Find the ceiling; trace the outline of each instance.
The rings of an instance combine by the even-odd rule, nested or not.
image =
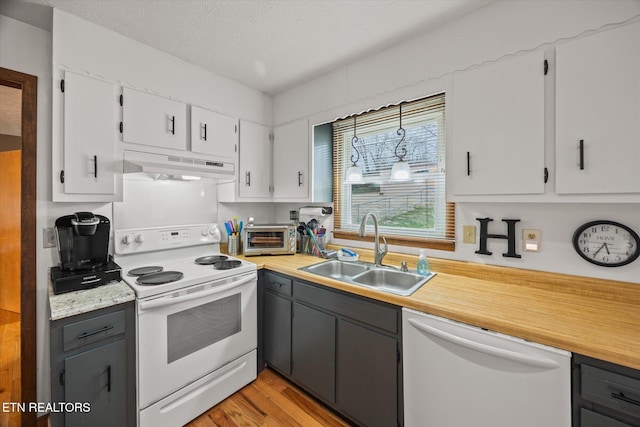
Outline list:
[[[273,95],[353,61],[430,31],[436,27],[486,5],[495,0],[160,0],[20,0],[25,7],[27,3],[55,7],[124,35],[218,74],[230,78],[267,94]]]

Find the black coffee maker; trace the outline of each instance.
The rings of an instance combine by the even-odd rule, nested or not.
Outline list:
[[[112,260],[108,252],[109,248],[110,222],[108,218],[88,212],[77,212],[72,215],[62,216],[55,221],[55,229],[59,261],[58,266],[51,269],[51,273],[54,291],[56,294],[91,288],[102,285],[114,280],[120,281],[120,268]]]

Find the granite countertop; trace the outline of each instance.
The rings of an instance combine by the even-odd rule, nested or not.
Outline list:
[[[54,321],[80,314],[135,300],[135,293],[124,281],[120,281],[101,286],[91,289],[71,292],[55,295],[50,282],[48,291],[49,295],[50,316],[50,320]]]

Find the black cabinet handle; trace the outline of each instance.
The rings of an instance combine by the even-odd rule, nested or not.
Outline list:
[[[62,386],[66,385],[65,384],[65,371],[63,368],[59,373],[59,384]]]
[[[175,116],[171,116],[171,120],[170,118],[171,124],[171,134],[175,135]]]
[[[207,126],[206,122],[203,126],[204,136],[203,134],[203,139],[206,143],[207,139]]]
[[[470,176],[470,153],[468,150],[466,154],[467,160],[467,176]]]
[[[115,328],[112,326],[108,325],[94,331],[90,332],[84,332],[77,337],[77,339],[82,339],[101,333],[109,330]]]
[[[97,170],[98,168],[97,155],[94,155],[94,178],[98,179],[97,178],[97,174],[98,176]]]
[[[298,174],[298,185],[301,186],[303,185],[302,180],[302,174],[303,176],[302,172],[299,171]]]
[[[246,186],[250,186],[251,185],[250,180],[250,171],[247,171],[245,174],[245,184]]]
[[[611,395],[612,398],[620,400],[626,403],[628,403],[636,406],[640,406],[640,401],[626,396],[622,392],[618,393],[612,392]]]
[[[107,391],[110,392],[111,392],[111,368],[110,364],[107,368]]]
[[[579,143],[579,166],[580,170],[584,170],[584,140],[580,140]]]

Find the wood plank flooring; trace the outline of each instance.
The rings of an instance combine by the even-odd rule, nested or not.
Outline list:
[[[293,427],[335,427],[350,426],[351,424],[344,420],[316,401],[304,392],[273,371],[266,369],[259,374],[257,379],[186,425],[186,427],[237,427],[244,426]]]
[[[0,402],[21,402],[20,383],[20,314],[5,310],[0,310]],[[5,413],[0,410],[0,427],[12,427],[20,425],[20,413],[16,412],[12,413]]]

